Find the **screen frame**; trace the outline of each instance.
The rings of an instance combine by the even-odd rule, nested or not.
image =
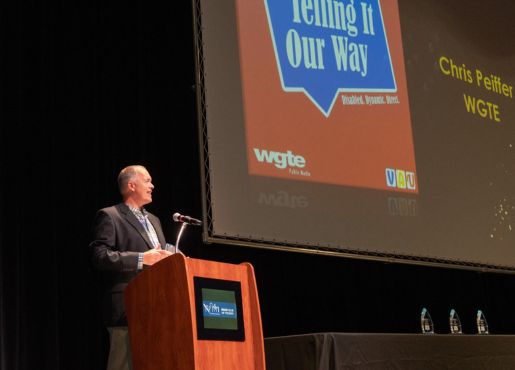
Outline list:
[[[283,240],[273,240],[255,239],[239,235],[231,235],[216,233],[214,223],[211,189],[213,185],[210,179],[210,175],[213,170],[210,165],[210,159],[208,125],[208,120],[206,109],[205,75],[202,32],[203,28],[202,21],[201,0],[193,0],[194,38],[195,50],[197,118],[199,141],[201,184],[202,192],[203,241],[207,244],[229,245],[298,253],[313,254],[364,260],[369,260],[383,262],[467,270],[473,271],[515,274],[515,266],[492,264],[455,259],[439,258],[365,250],[357,249],[344,245],[338,246],[313,243],[301,244]]]

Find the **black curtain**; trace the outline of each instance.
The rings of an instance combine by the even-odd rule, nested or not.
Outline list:
[[[194,81],[191,6],[187,1],[154,3],[115,1],[51,2],[24,0],[2,5],[1,65],[2,119],[0,123],[2,190],[0,337],[1,369],[102,369],[105,363],[107,338],[96,308],[96,276],[90,265],[87,250],[91,223],[96,209],[119,202],[115,175],[124,166],[136,163],[145,164],[153,175],[156,186],[156,212],[162,214],[167,234],[173,237],[175,230],[170,218],[175,209],[191,212],[200,207],[200,190],[194,107]]]
[[[195,112],[194,61],[191,5],[189,1],[132,2],[110,1],[49,2],[21,0],[1,5],[0,158],[1,187],[0,270],[0,370],[41,370],[104,369],[107,352],[107,339],[97,308],[96,274],[91,267],[87,250],[91,223],[96,209],[119,202],[115,176],[123,166],[137,163],[147,165],[156,186],[151,211],[161,217],[167,238],[173,241],[179,228],[170,218],[175,211],[201,217],[201,194],[198,134]],[[474,312],[480,307],[485,313],[494,333],[514,333],[515,327],[513,318],[515,278],[508,275],[402,265],[220,245],[203,244],[199,229],[188,228],[182,242],[186,253],[193,257],[237,263],[248,261],[254,265],[258,283],[265,336],[270,336],[327,331],[364,332],[419,332],[419,312],[424,305],[430,310],[439,333],[448,333],[447,314],[454,307],[461,316],[466,333],[474,333]]]

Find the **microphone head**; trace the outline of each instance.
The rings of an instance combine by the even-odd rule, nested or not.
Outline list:
[[[177,212],[173,214],[173,219],[175,222],[179,222],[184,223],[189,225],[193,225],[198,226],[202,224],[202,221],[196,219],[189,216],[181,215],[181,214]]]

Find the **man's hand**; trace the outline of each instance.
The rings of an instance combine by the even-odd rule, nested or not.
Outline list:
[[[162,250],[160,246],[159,246],[155,248],[143,253],[143,264],[146,265],[152,265],[161,260],[173,254],[170,251]]]

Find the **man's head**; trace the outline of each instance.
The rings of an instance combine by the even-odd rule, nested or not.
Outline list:
[[[121,170],[118,176],[118,183],[119,189],[125,203],[129,204],[132,206],[139,208],[152,202],[152,191],[154,187],[152,183],[152,178],[146,168],[140,165],[131,165]]]

